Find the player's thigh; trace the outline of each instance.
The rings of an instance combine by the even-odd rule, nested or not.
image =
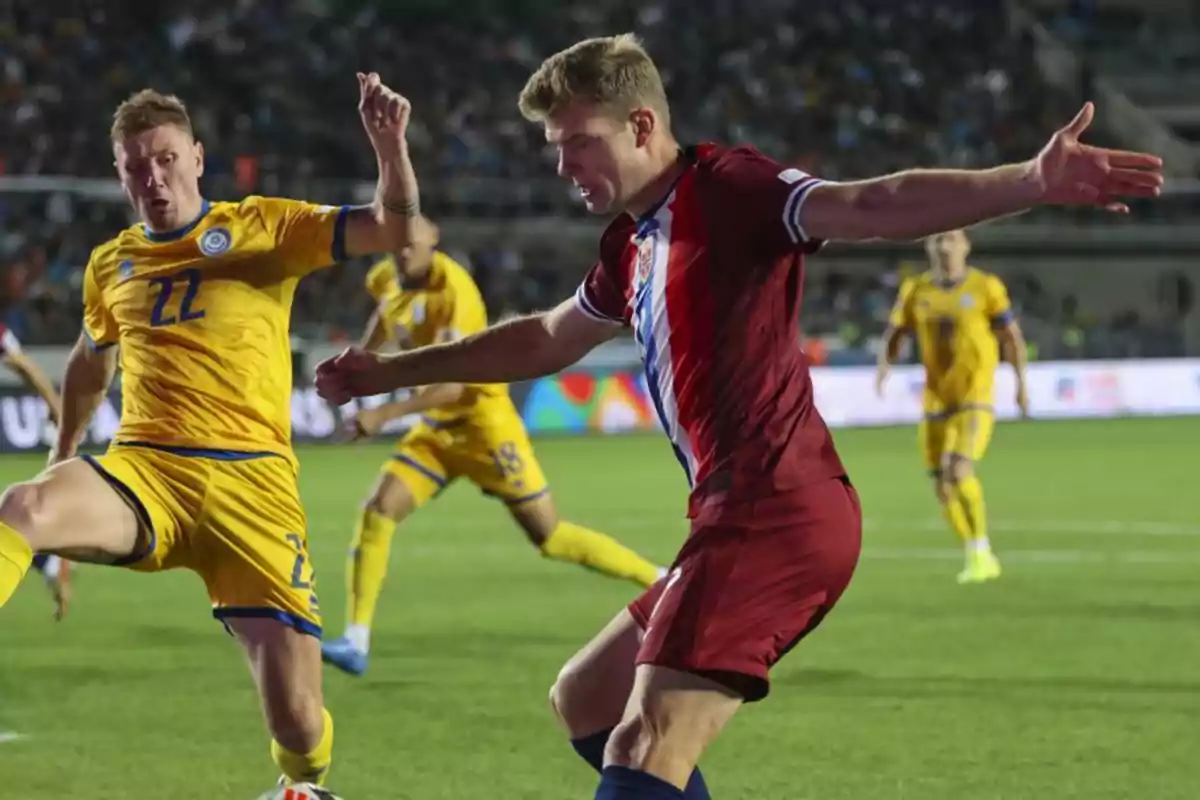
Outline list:
[[[397,521],[405,519],[423,503],[428,501],[428,497],[421,501],[422,493],[413,489],[411,485],[418,484],[425,479],[421,476],[403,476],[393,473],[390,460],[380,472],[363,506],[370,511]]]
[[[137,555],[146,545],[143,534],[145,520],[136,512],[139,502],[126,485],[116,480],[89,458],[76,458],[50,468],[33,480],[9,487],[0,500],[0,518],[25,536],[35,551],[57,553],[78,561],[112,564],[126,561]]]
[[[762,699],[769,691],[769,669],[805,636],[816,628],[839,600],[854,573],[861,548],[861,513],[855,491],[843,480],[831,480],[805,488],[788,501],[795,504],[786,514],[752,525],[698,527],[678,557],[649,616],[637,662],[705,676],[731,689],[750,702]]]
[[[580,738],[615,727],[622,719],[634,682],[636,657],[641,643],[641,628],[628,608],[621,610],[604,628],[562,667],[551,691],[551,705],[572,739]]]
[[[946,420],[938,415],[927,414],[921,421],[918,427],[918,444],[925,468],[930,475],[936,478],[939,471],[946,438]]]
[[[423,506],[443,490],[457,477],[448,457],[455,447],[455,437],[452,431],[437,429],[426,423],[419,423],[398,442],[396,449],[383,466],[376,490],[390,490],[394,508],[405,515]],[[396,519],[402,518],[395,514],[389,514]]]
[[[951,417],[946,426],[947,431],[942,453],[943,459],[950,458],[960,463],[965,462],[969,465],[982,459],[986,453],[991,441],[994,429],[994,416],[989,409],[968,409],[957,413]]]
[[[320,640],[283,621],[269,617],[231,617],[225,620],[227,627],[243,647],[257,687],[268,726],[274,736],[283,745],[294,752],[307,753],[319,742],[324,704],[321,681]]]
[[[550,489],[523,422],[516,411],[510,406],[490,414],[479,414],[459,438],[459,447],[449,456],[455,473],[472,481],[486,494],[500,500],[515,509],[545,497]],[[553,505],[544,503],[530,509],[553,510]],[[532,523],[537,521],[531,510],[529,518]]]
[[[322,631],[316,580],[308,549],[307,520],[300,499],[293,466],[284,458],[272,457],[219,464],[213,467],[210,488],[204,504],[204,517],[192,537],[198,569],[208,588],[214,616],[221,621],[243,618],[269,618],[317,639]]]

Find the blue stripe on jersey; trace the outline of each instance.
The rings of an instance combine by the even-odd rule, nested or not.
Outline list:
[[[211,205],[206,198],[202,203],[202,207],[198,216],[188,224],[183,227],[167,232],[155,232],[151,230],[143,223],[142,230],[147,239],[157,243],[175,241],[185,236],[197,227],[197,226],[210,211]]]
[[[172,446],[140,441],[119,442],[117,446],[138,447],[161,451],[185,457],[204,458],[223,461],[244,461],[270,457],[280,457],[275,453],[264,451],[246,451]]]
[[[651,276],[642,286],[635,301],[634,320],[634,331],[636,340],[642,345],[644,369],[647,382],[647,389],[663,430],[671,444],[676,457],[685,473],[689,486],[692,486],[693,477],[686,459],[672,437],[660,392],[658,371],[655,367],[657,356],[657,346],[652,334],[653,318],[651,310]]]

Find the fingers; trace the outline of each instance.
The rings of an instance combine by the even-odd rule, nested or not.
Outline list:
[[[1094,117],[1094,104],[1088,100],[1084,105],[1073,120],[1061,131],[1077,138],[1088,128]]]
[[[1161,170],[1163,166],[1163,161],[1160,157],[1146,153],[1132,151],[1105,149],[1099,149],[1112,167],[1145,170]]]

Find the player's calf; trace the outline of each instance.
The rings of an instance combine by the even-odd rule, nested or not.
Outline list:
[[[225,621],[243,646],[258,688],[267,725],[272,737],[271,754],[284,775],[293,782],[323,783],[332,761],[333,743],[333,720],[324,707],[321,683],[321,664],[319,640],[273,618],[233,618]]]
[[[605,772],[601,783],[637,780],[628,771],[648,774],[682,791],[686,789],[701,755],[741,706],[744,698],[726,686],[703,676],[652,665],[638,666],[632,693],[622,721],[611,734],[605,756]]]
[[[652,585],[662,574],[663,570],[609,536],[560,519],[552,497],[547,493],[536,498],[508,505],[510,512],[529,540],[547,558],[581,565],[609,576],[633,581],[644,587]]]

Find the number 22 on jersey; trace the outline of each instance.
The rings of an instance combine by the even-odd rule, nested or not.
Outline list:
[[[149,282],[152,291],[158,291],[150,315],[150,323],[152,327],[162,327],[195,320],[205,317],[205,311],[195,307],[197,297],[202,281],[202,271],[197,268],[187,268],[173,275],[152,278]]]

